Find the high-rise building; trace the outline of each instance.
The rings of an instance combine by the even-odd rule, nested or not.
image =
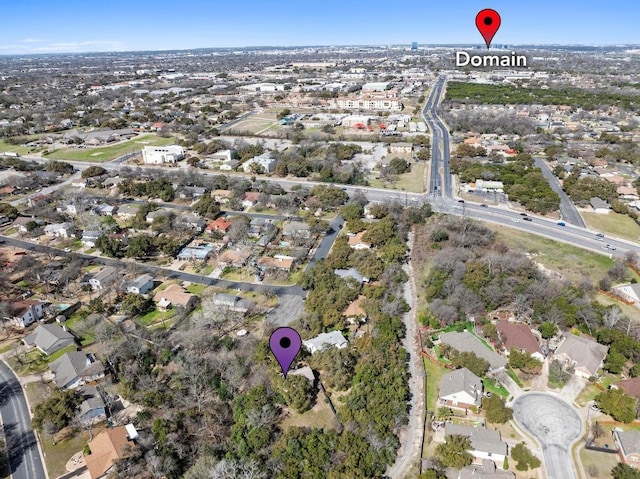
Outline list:
[[[413,51],[417,51],[418,47],[418,42],[412,42],[411,46],[411,50]]]

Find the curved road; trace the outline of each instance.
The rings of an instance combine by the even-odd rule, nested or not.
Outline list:
[[[23,390],[17,378],[4,362],[0,361],[0,414],[6,439],[9,464],[12,479],[47,479],[35,435],[31,427],[31,421],[27,401]]]
[[[515,421],[538,440],[543,452],[545,467],[547,471],[547,479],[578,479],[576,473],[571,453],[571,448],[573,444],[581,435],[583,431],[582,421],[571,405],[555,396],[539,393],[532,393],[519,396],[513,404],[513,413]]]

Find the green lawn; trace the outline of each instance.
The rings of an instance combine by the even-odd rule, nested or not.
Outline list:
[[[597,470],[597,474],[594,478],[610,478],[611,476],[610,471],[619,463],[617,454],[614,454],[589,450],[588,450],[583,447],[580,450],[580,458],[585,470],[581,475],[584,477],[592,477],[587,472],[591,466],[593,471]]]
[[[67,472],[66,469],[66,462],[76,453],[82,450],[89,438],[89,432],[84,430],[77,433],[72,437],[58,442],[54,445],[52,437],[45,433],[40,434],[42,447],[45,457],[46,467],[50,477],[55,478]],[[94,438],[96,433],[94,429]]]
[[[158,310],[154,310],[145,315],[138,318],[137,319],[138,322],[147,327],[154,324],[161,323],[168,320],[174,316],[174,312],[170,310],[171,311],[163,312]]]
[[[581,213],[585,221],[590,228],[606,234],[634,241],[637,241],[640,235],[640,226],[631,218],[627,215],[611,212],[608,214],[600,214],[588,212]]]
[[[7,352],[11,350],[15,342],[16,341],[13,341],[1,347],[0,348],[0,354],[6,353]]]
[[[490,392],[498,395],[506,399],[509,395],[509,393],[505,387],[501,385],[500,386],[496,386],[495,380],[488,378],[483,378],[482,381],[484,388],[485,392]]]
[[[620,308],[624,315],[635,321],[640,322],[640,309],[637,308],[631,305],[628,305],[607,296],[600,294],[596,294],[596,300],[601,304],[607,306],[616,305]]]
[[[596,396],[601,392],[594,384],[588,383],[580,393],[575,400],[575,403],[582,407],[591,401],[593,401]]]
[[[497,232],[497,238],[511,248],[531,254],[534,261],[549,269],[562,274],[565,279],[577,281],[588,275],[595,282],[602,278],[614,264],[613,260],[604,255],[589,251],[564,243],[510,228],[501,227],[496,225],[485,224],[491,229]]]
[[[31,151],[38,148],[29,147],[18,145],[14,145],[10,144],[3,140],[0,140],[0,153],[9,152],[14,152],[20,154],[20,155],[27,154]]]
[[[51,363],[65,354],[69,352],[77,351],[77,347],[74,345],[70,345],[57,351],[49,356],[48,359],[48,363]]]
[[[27,375],[40,373],[48,370],[48,364],[43,354],[38,350],[32,350],[25,354],[20,355],[21,362],[15,355],[8,358],[8,362],[12,369],[20,376],[27,376]]]
[[[202,295],[207,286],[203,284],[201,284],[191,283],[186,289],[189,293],[200,296]]]
[[[428,359],[424,357],[424,362],[426,373],[426,406],[428,411],[436,411],[437,407],[437,400],[439,392],[440,382],[442,377],[447,371],[447,369],[432,362]]]
[[[141,136],[131,140],[109,146],[93,148],[77,149],[68,148],[56,150],[48,155],[47,158],[52,159],[69,160],[99,162],[111,160],[128,153],[136,151],[141,151],[143,146],[162,146],[176,143],[176,138],[163,138],[154,134],[150,134]]]
[[[393,183],[387,182],[372,175],[367,180],[370,187],[379,188],[387,188],[412,192],[420,193],[424,192],[425,162],[412,162],[412,168],[410,172],[398,176],[398,181]]]

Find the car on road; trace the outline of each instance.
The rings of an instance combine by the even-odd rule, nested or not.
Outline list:
[[[596,236],[595,239],[598,241],[602,241],[600,242],[604,241],[604,238],[600,236]]]
[[[596,237],[604,238],[605,235],[602,233],[598,233],[597,232]]]
[[[532,222],[533,221],[530,217],[527,216],[522,218],[524,221]]]
[[[610,250],[616,250],[616,247],[612,245],[608,244],[606,244],[604,248]]]
[[[520,219],[518,218],[512,218],[511,221],[515,223],[519,223],[520,221]]]
[[[559,226],[564,226],[562,227],[566,226],[566,223],[563,221],[558,221],[556,224]]]
[[[592,403],[590,407],[591,410],[596,411],[600,411],[596,404],[594,403]]]
[[[466,202],[462,199],[459,199],[458,202],[459,203],[463,203]]]
[[[480,208],[481,207],[487,208],[489,206],[486,204],[480,204]]]
[[[523,217],[529,216],[525,213],[520,213],[519,212],[520,216],[525,216]]]

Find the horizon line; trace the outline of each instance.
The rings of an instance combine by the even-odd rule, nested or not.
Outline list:
[[[139,53],[183,52],[205,50],[217,51],[232,50],[277,49],[331,48],[358,48],[367,47],[386,48],[404,46],[411,47],[412,42],[406,43],[357,44],[280,45],[253,45],[218,47],[197,47],[187,48],[147,49],[68,51],[35,52],[25,53],[0,53],[0,57],[40,56],[47,55],[61,55],[112,54]],[[506,43],[495,43],[510,47],[584,47],[601,48],[624,47],[640,47],[640,43],[607,43],[603,44],[595,43]],[[480,43],[418,43],[418,47],[461,47],[472,48],[479,47],[485,49],[484,45]]]

